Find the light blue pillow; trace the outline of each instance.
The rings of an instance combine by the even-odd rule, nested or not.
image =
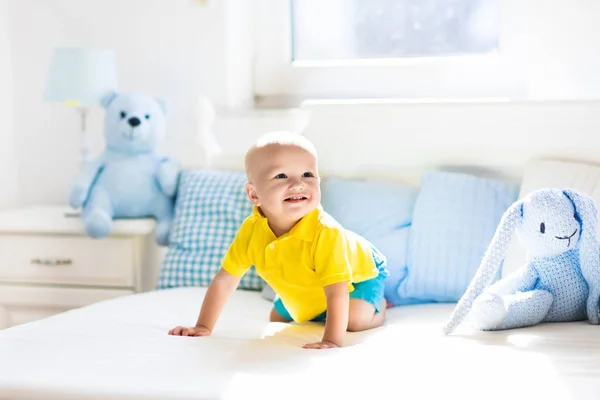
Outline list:
[[[504,213],[518,197],[518,186],[493,179],[478,177],[467,174],[440,171],[423,174],[421,189],[414,208],[408,255],[408,274],[397,290],[403,304],[438,302],[455,302],[459,300],[473,277]]]
[[[208,286],[221,266],[221,262],[243,221],[252,211],[252,203],[248,200],[244,190],[246,176],[244,172],[209,170],[184,170],[181,175],[170,242],[160,271],[157,289],[186,286]],[[263,282],[252,266],[241,279],[240,289],[262,290]]]
[[[394,305],[398,304],[399,298],[397,292],[398,285],[406,275],[407,265],[407,250],[414,204],[419,190],[417,187],[404,183],[331,177],[323,179],[321,184],[323,209],[335,218],[342,226],[359,234],[368,240],[382,252],[387,258],[390,275],[386,282],[385,295],[387,300]]]

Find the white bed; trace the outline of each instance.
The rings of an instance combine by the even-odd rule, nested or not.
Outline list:
[[[348,348],[323,351],[303,350],[301,345],[321,339],[323,326],[313,323],[302,325],[267,323],[271,304],[255,292],[237,291],[226,307],[213,335],[207,339],[167,336],[170,327],[195,322],[205,288],[181,288],[127,296],[95,304],[38,321],[0,331],[0,399],[214,399],[255,398],[259,399],[364,398],[533,399],[600,399],[600,327],[585,323],[556,324],[499,332],[477,332],[470,329],[467,321],[451,336],[441,336],[441,329],[454,304],[417,305],[390,309],[384,327],[367,332],[348,334]],[[414,173],[451,160],[456,167],[464,162],[500,175],[509,175],[518,160],[497,169],[495,164],[513,150],[496,150],[497,142],[490,142],[490,152],[473,153],[467,161],[451,155],[461,143],[428,145],[411,142],[399,151],[379,145],[395,126],[378,134],[364,125],[377,119],[377,108],[369,108],[357,117],[364,124],[354,129],[334,108],[316,116],[306,132],[322,152],[320,158],[326,174],[351,175],[384,175],[400,179],[415,177]],[[252,139],[243,128],[236,137],[227,137],[226,142],[238,147],[212,162],[215,167],[240,168],[244,161],[240,152]],[[188,147],[182,161],[187,168],[211,157],[203,148]],[[563,166],[536,165],[555,180],[543,181],[544,185],[563,185],[573,177],[554,173]],[[423,122],[432,124],[431,131],[446,128],[430,117]],[[511,256],[513,267],[522,255],[514,250]],[[325,129],[337,120],[345,129]],[[195,144],[203,147],[209,140],[200,136]],[[541,180],[527,181],[527,189],[534,188]],[[590,184],[600,182],[599,172]],[[405,113],[408,118],[414,110],[410,108]],[[586,169],[580,176],[591,177]],[[470,109],[462,109],[466,119]],[[334,117],[324,119],[328,111]],[[206,126],[198,131],[206,135]]]
[[[173,337],[166,334],[171,327],[195,318],[205,290],[201,288],[179,288],[124,297],[96,304],[39,321],[0,331],[0,398],[28,398],[77,399],[89,398],[132,399],[164,398],[175,399],[258,398],[262,399],[325,398],[327,394],[348,398],[488,398],[598,399],[600,390],[600,331],[586,323],[543,325],[533,328],[492,333],[473,332],[466,324],[452,336],[442,336],[439,332],[453,305],[449,304],[409,306],[390,309],[385,326],[369,332],[349,334],[346,348],[329,351],[310,351],[302,349],[301,344],[320,339],[322,325],[312,323],[300,326],[267,322],[270,303],[255,292],[237,291],[227,306],[213,336],[204,338]]]

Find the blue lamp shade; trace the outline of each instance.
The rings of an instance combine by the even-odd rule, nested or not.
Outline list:
[[[51,59],[48,77],[44,95],[45,100],[63,102],[69,105],[80,107],[99,106],[103,96],[111,91],[117,91],[117,83],[116,58],[113,51],[105,49],[95,49],[72,47],[60,47],[55,49]]]

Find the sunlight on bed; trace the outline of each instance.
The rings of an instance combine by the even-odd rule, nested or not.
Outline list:
[[[267,324],[261,336],[261,339],[264,339],[273,336],[282,331],[286,329],[289,325],[285,323],[279,323],[273,322],[268,324]]]
[[[518,347],[526,347],[530,345],[533,341],[539,340],[539,335],[525,334],[512,334],[507,337],[507,341],[512,344]]]
[[[390,385],[384,382],[397,382],[397,394],[402,394],[404,398],[421,398],[425,394],[434,398],[445,398],[450,393],[460,391],[463,395],[462,399],[499,399],[516,398],[536,398],[568,400],[574,397],[560,380],[556,371],[548,358],[538,354],[528,356],[527,360],[507,354],[497,358],[483,350],[476,369],[467,364],[474,362],[472,355],[479,349],[464,350],[463,357],[459,356],[462,351],[447,355],[433,351],[428,357],[421,348],[413,347],[414,351],[408,351],[394,363],[377,359],[377,353],[354,351],[349,348],[340,351],[322,352],[307,352],[303,355],[291,356],[289,362],[290,366],[304,358],[303,367],[294,372],[275,372],[235,373],[225,391],[223,399],[243,398],[246,393],[263,393],[260,399],[275,398],[295,399],[300,398],[307,399],[318,394],[319,398],[344,396],[341,392],[354,398],[389,398],[391,393]],[[534,380],[538,382],[548,382],[544,388],[527,385]],[[470,371],[467,377],[460,371]],[[451,360],[441,360],[447,356]]]
[[[228,399],[243,397],[247,393],[263,393],[260,399],[275,398],[310,398],[318,393],[320,397],[330,396],[340,397],[340,384],[345,394],[357,398],[390,398],[390,386],[382,383],[386,381],[398,382],[398,393],[409,398],[428,396],[444,397],[459,390],[463,399],[480,398],[485,394],[486,399],[513,398],[517,393],[519,398],[538,398],[567,400],[575,398],[551,358],[535,348],[540,335],[517,333],[506,336],[492,334],[473,336],[467,334],[451,337],[442,335],[436,324],[414,322],[409,325],[403,323],[391,324],[366,333],[348,334],[349,345],[341,349],[320,351],[299,349],[303,341],[318,339],[322,333],[322,325],[308,324],[303,326],[281,323],[270,323],[264,329],[261,340],[265,342],[265,362],[269,359],[269,352],[276,351],[283,362],[278,367],[259,365],[251,370],[239,371],[231,377],[223,398]],[[545,382],[545,387],[527,385],[532,381]],[[362,385],[366,381],[374,384]]]

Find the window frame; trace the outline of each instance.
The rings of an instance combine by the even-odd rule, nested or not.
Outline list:
[[[408,101],[454,101],[479,99],[487,101],[502,101],[523,99],[525,95],[523,80],[519,73],[518,64],[512,56],[509,45],[511,36],[507,26],[500,25],[499,52],[490,54],[435,57],[417,57],[383,60],[371,59],[335,62],[312,62],[292,61],[291,0],[256,0],[255,14],[254,89],[255,104],[271,106],[294,106],[305,100],[341,99],[398,99]]]

